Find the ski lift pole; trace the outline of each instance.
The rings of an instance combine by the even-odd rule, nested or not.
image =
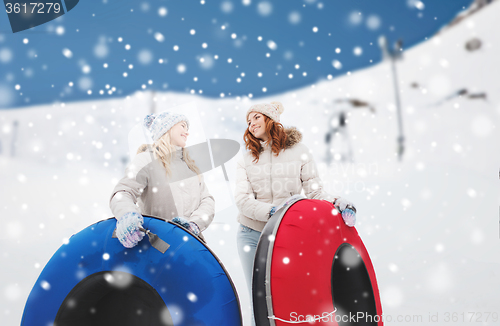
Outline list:
[[[386,58],[390,59],[392,71],[395,93],[397,113],[398,123],[397,151],[398,157],[401,162],[405,147],[405,139],[403,129],[401,106],[400,94],[399,85],[396,66],[396,60],[401,59],[402,47],[402,40],[398,40],[395,44],[393,52],[389,50],[387,40],[384,35],[379,38],[379,45],[381,48],[384,60]]]
[[[405,148],[403,126],[402,118],[401,105],[399,85],[397,72],[396,65],[396,60],[400,58],[402,49],[401,46],[403,41],[399,40],[395,43],[395,48],[391,55],[391,62],[395,92],[396,102],[398,121],[398,130],[399,134],[397,140],[397,151],[399,160],[401,161]]]

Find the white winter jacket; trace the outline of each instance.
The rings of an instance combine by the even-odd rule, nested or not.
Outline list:
[[[280,152],[278,156],[272,153],[270,145],[265,146],[259,157],[259,161],[255,163],[250,151],[245,152],[237,164],[237,173],[235,197],[236,203],[239,210],[238,222],[257,231],[262,231],[269,217],[269,213],[272,207],[281,205],[290,197],[303,191],[306,197],[310,199],[320,199],[332,202],[337,198],[325,192],[312,156],[306,146],[301,143],[302,135],[296,128],[286,128],[287,138],[285,149]]]
[[[120,180],[113,190],[110,201],[110,207],[115,217],[119,217],[128,212],[136,212],[140,214],[157,217],[166,220],[170,220],[178,215],[196,223],[201,231],[205,230],[214,218],[215,206],[214,199],[210,194],[203,180],[202,175],[198,175],[189,168],[182,158],[182,150],[177,150],[170,164],[171,174],[167,177],[165,169],[160,160],[154,158],[152,149],[146,151],[136,155],[126,170],[125,177]]]

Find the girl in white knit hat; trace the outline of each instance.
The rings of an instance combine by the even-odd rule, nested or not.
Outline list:
[[[139,230],[144,222],[142,214],[173,221],[183,226],[196,235],[201,235],[202,231],[206,229],[213,219],[214,215],[214,200],[208,191],[198,168],[185,148],[188,135],[189,121],[185,115],[163,112],[156,115],[148,115],[144,120],[144,127],[150,131],[154,143],[150,145],[144,145],[139,148],[138,153],[125,171],[125,177],[120,180],[113,190],[110,201],[110,207],[117,220],[116,235],[121,244],[128,248],[134,247],[146,235]]]
[[[301,142],[302,134],[295,128],[284,128],[280,121],[280,116],[284,110],[283,105],[279,102],[252,105],[246,115],[247,127],[243,137],[248,150],[239,161],[237,165],[237,176],[235,196],[236,204],[239,211],[238,220],[240,224],[237,234],[237,245],[240,258],[247,282],[249,293],[252,293],[252,280],[254,257],[261,232],[269,218],[282,206],[294,201],[300,195],[303,190],[307,198],[327,200],[334,203],[335,207],[341,212],[345,222],[348,226],[353,226],[355,222],[355,209],[353,204],[346,200],[337,196],[332,196],[324,191],[313,159],[307,147]],[[251,325],[256,325],[253,317]]]

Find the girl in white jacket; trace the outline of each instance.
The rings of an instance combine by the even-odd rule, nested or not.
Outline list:
[[[117,220],[116,234],[121,244],[128,248],[134,247],[145,235],[140,230],[144,221],[142,214],[176,222],[183,226],[196,235],[206,229],[213,219],[214,215],[214,200],[208,191],[199,170],[185,148],[188,134],[189,122],[185,115],[163,112],[156,115],[147,115],[144,121],[144,125],[151,133],[154,142],[152,146],[143,145],[126,170],[125,177],[120,180],[114,189],[110,201],[110,207]]]
[[[280,115],[284,110],[283,105],[278,102],[253,105],[247,112],[247,128],[244,134],[244,141],[248,150],[239,161],[237,165],[237,179],[235,197],[237,207],[239,211],[238,220],[240,224],[237,235],[237,246],[250,294],[252,287],[253,264],[257,245],[261,232],[271,216],[280,206],[289,202],[304,191],[307,198],[327,200],[333,203],[340,212],[346,210],[346,214],[342,214],[347,225],[353,226],[355,221],[355,215],[348,215],[346,208],[350,208],[351,212],[355,212],[354,205],[345,199],[328,194],[324,190],[313,159],[307,147],[301,143],[302,135],[296,128],[284,128],[280,122]]]

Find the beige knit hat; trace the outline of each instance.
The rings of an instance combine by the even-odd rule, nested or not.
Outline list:
[[[280,121],[280,115],[284,112],[284,108],[282,103],[276,101],[272,101],[274,102],[257,104],[251,106],[247,112],[246,116],[246,120],[248,120],[248,115],[252,112],[258,112],[263,114],[274,120],[274,121],[279,123]]]

